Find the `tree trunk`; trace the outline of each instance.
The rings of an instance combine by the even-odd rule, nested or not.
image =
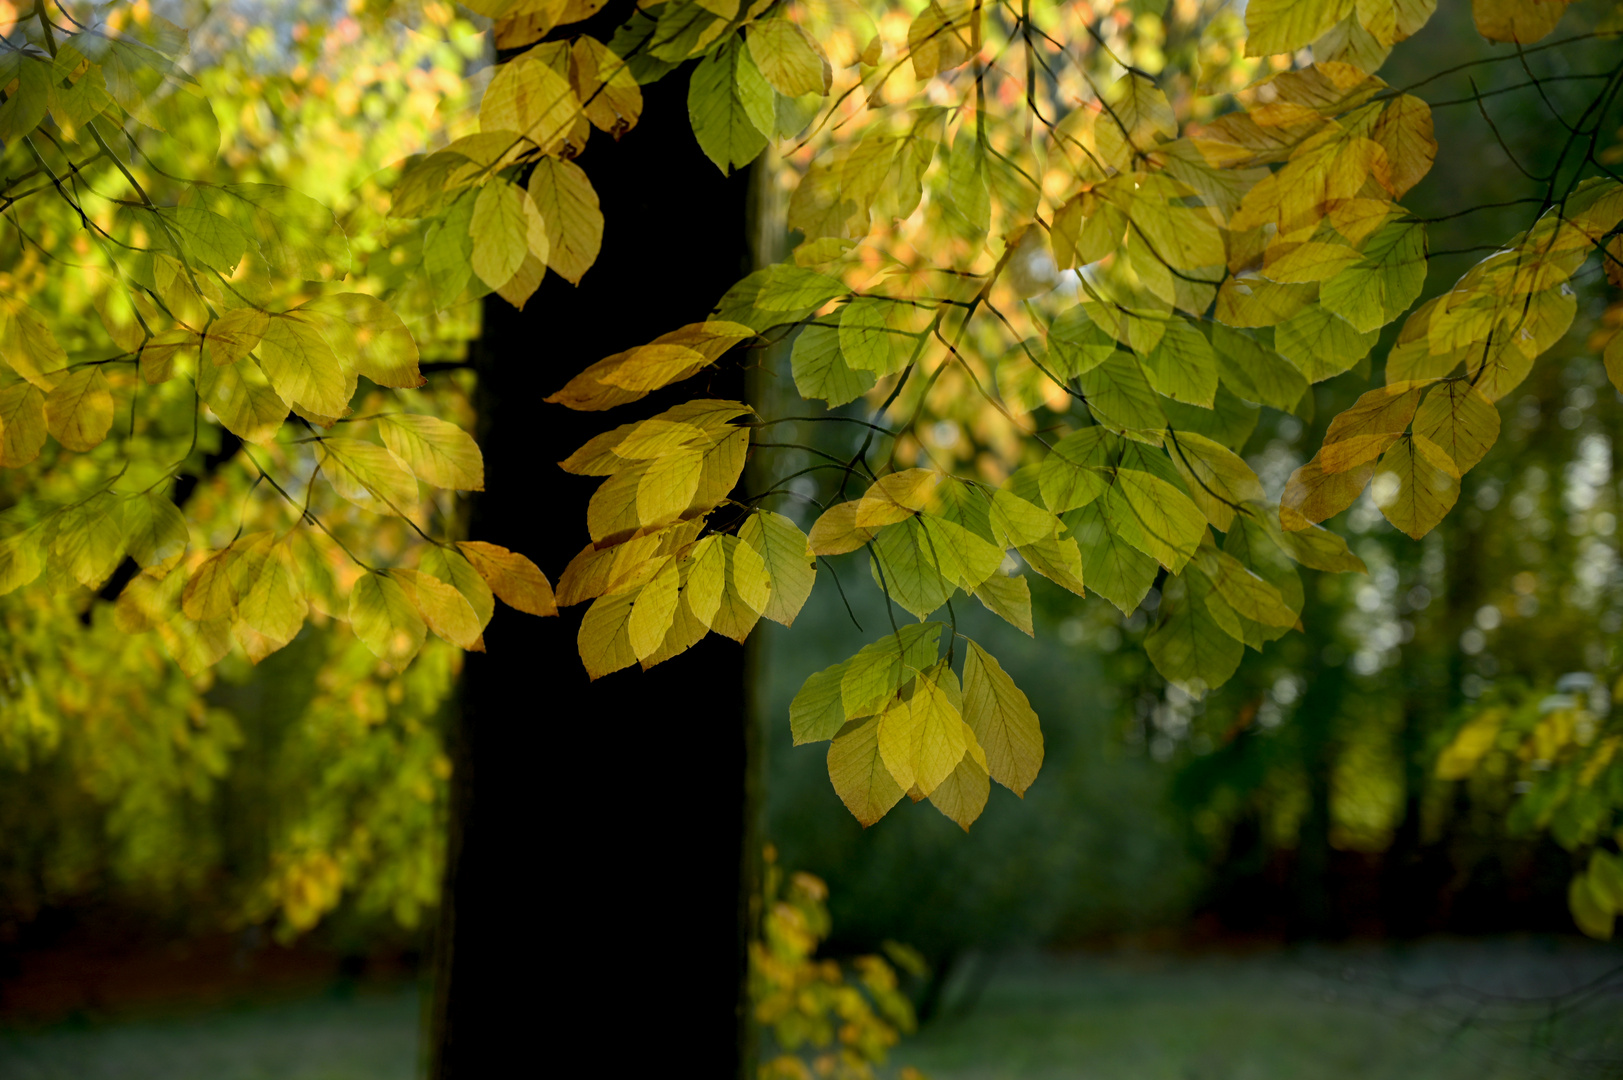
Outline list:
[[[745,1061],[744,980],[755,840],[743,648],[718,636],[646,673],[631,669],[589,684],[574,643],[584,605],[543,620],[500,607],[485,636],[489,652],[466,657],[459,714],[448,739],[453,765],[450,834],[429,1021],[430,1076],[442,1080],[527,1074],[565,1050],[619,1073],[663,1072],[682,1062],[711,1077],[740,1076]],[[699,150],[687,122],[685,71],[645,88],[645,110],[639,126],[618,141],[595,131],[580,161],[600,195],[606,225],[602,254],[577,289],[552,274],[521,313],[494,296],[485,305],[484,337],[474,350],[487,489],[472,501],[470,535],[528,554],[554,579],[587,542],[584,508],[598,479],[566,475],[554,464],[595,434],[697,396],[744,398],[742,364],[730,361],[671,390],[609,413],[574,413],[541,400],[590,363],[703,317],[749,266],[747,177],[723,178]],[[633,6],[618,0],[592,20],[566,29],[607,39]]]

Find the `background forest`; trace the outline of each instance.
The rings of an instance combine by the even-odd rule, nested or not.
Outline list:
[[[959,601],[952,624],[995,655],[1042,719],[1041,777],[1019,797],[995,787],[973,826],[908,802],[864,827],[831,782],[828,751],[792,738],[788,716],[806,680],[885,632],[893,613],[882,591],[820,584],[791,628],[766,624],[744,647],[761,793],[759,845],[768,850],[754,989],[774,1075],[890,1075],[912,1060],[938,1076],[1055,1075],[1080,1053],[1127,1075],[1257,1075],[1222,1033],[1154,1058],[1066,1042],[1030,1018],[1110,1015],[1101,1002],[1187,1007],[1217,1028],[1230,993],[1251,995],[1277,1075],[1462,1075],[1488,1061],[1532,1075],[1615,1075],[1616,1035],[1593,1018],[1618,1000],[1613,915],[1623,905],[1621,724],[1611,702],[1623,693],[1623,564],[1618,557],[1623,399],[1603,357],[1623,326],[1615,258],[1592,258],[1571,276],[1572,327],[1498,404],[1500,437],[1459,485],[1458,505],[1419,541],[1393,526],[1372,486],[1329,522],[1368,573],[1301,569],[1300,626],[1243,656],[1232,676],[1202,695],[1157,668],[1145,643],[1185,587],[1150,566],[1153,583],[1129,609],[1030,574],[1028,621]],[[212,645],[119,595],[136,575],[62,573],[0,597],[0,1016],[45,1035],[0,1035],[0,1073],[101,1076],[58,1024],[189,993],[162,971],[185,951],[262,974],[283,963],[294,986],[378,984],[397,988],[351,1009],[321,1050],[355,1076],[407,1075],[416,1045],[368,1064],[367,1040],[410,1040],[416,1002],[399,992],[430,954],[445,870],[461,651],[440,625],[401,670],[378,667],[379,645],[343,621],[349,580],[320,582],[307,560],[311,618],[281,643],[251,628]],[[422,3],[380,15],[373,4],[236,2],[149,10],[193,29],[183,88],[152,121],[174,153],[146,163],[166,179],[227,167],[239,183],[284,184],[321,200],[346,232],[356,292],[391,296],[415,340],[424,385],[365,370],[353,412],[368,418],[393,400],[471,431],[479,424],[475,363],[496,302],[525,302],[523,249],[495,291],[477,249],[454,281],[435,262],[438,220],[398,212],[405,177],[468,130],[504,45],[485,5]],[[1423,29],[1394,48],[1379,77],[1430,102],[1439,153],[1403,203],[1426,227],[1425,305],[1528,224],[1599,77],[1617,78],[1616,4],[1583,0],[1569,14],[1575,44],[1491,64],[1470,4],[1442,1]],[[1193,0],[1100,1],[1083,8],[1097,39],[1166,87],[1178,122],[1205,120],[1255,79],[1310,58],[1244,56],[1244,7]],[[1051,431],[1075,411],[1001,330],[970,341],[996,399],[962,389],[919,404],[903,463],[946,460],[1000,481],[1022,462],[1011,430]],[[1336,419],[1376,383],[1406,324],[1397,318],[1349,371],[1306,386],[1293,408],[1219,405],[1221,435],[1277,504]],[[191,393],[157,382],[160,437],[201,464],[176,482],[217,522],[210,550],[271,519],[254,501],[301,452],[239,469],[237,427],[185,428]],[[136,310],[118,310],[92,282],[50,273],[54,256],[30,235],[71,232],[74,214],[60,205],[18,224],[0,245],[0,296],[11,328],[35,307],[123,329],[148,364]],[[369,491],[310,494],[336,542],[395,557],[433,533],[461,539],[483,473],[434,482],[417,518],[368,516]],[[1306,972],[1341,980],[1369,1012],[1403,1012],[1427,986],[1439,1031],[1426,1029],[1374,1064],[1298,1017],[1279,988]],[[789,193],[811,154],[784,138],[753,167],[755,263],[782,261],[805,236]],[[764,335],[745,366],[760,416],[803,416],[802,345]],[[40,466],[0,470],[0,527],[32,527],[41,483],[60,504],[88,466],[52,445]],[[867,431],[808,421],[777,426],[773,478],[862,451]],[[1484,1013],[1474,991],[1560,999],[1533,1039],[1529,1012]],[[778,513],[815,538],[818,487],[789,480]],[[1601,112],[1598,169],[1623,170],[1623,114]],[[868,422],[882,387],[830,402],[830,413]],[[794,133],[811,123],[808,99],[777,96],[777,124]],[[239,1016],[232,1038],[270,1060],[274,1040]],[[594,115],[587,145],[638,136]],[[298,1005],[266,1027],[335,1024]],[[1050,264],[1042,296],[1079,288]],[[198,978],[229,997],[256,979]],[[1316,1037],[1335,1064],[1291,1056]],[[0,0],[0,23],[15,27],[31,15]],[[633,831],[625,858],[657,857]],[[557,388],[595,355],[557,369]],[[523,857],[546,862],[544,835]],[[769,478],[756,457],[745,481]]]

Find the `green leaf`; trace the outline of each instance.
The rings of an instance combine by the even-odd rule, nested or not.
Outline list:
[[[1244,645],[1229,634],[1207,609],[1206,599],[1211,593],[1211,586],[1197,574],[1168,579],[1162,595],[1160,622],[1145,640],[1146,651],[1159,674],[1197,700],[1232,677],[1244,654]]]
[[[761,616],[790,627],[809,596],[815,582],[815,565],[808,554],[807,538],[792,521],[783,515],[763,510],[751,516],[739,529],[738,538],[761,556],[770,580],[770,595]]]
[[[1376,331],[1402,314],[1419,295],[1424,285],[1427,268],[1424,226],[1418,222],[1400,221],[1383,226],[1365,244],[1361,260],[1323,283],[1320,289],[1320,301],[1325,309],[1342,317],[1359,332]]]
[[[991,199],[986,151],[978,140],[974,122],[961,123],[948,156],[946,197],[948,212],[962,230],[972,238],[984,236],[990,225]]]
[[[875,555],[872,565],[875,580],[891,600],[921,620],[942,606],[952,594],[958,567],[950,549],[937,548],[920,519],[916,517],[884,528],[871,544]]]
[[[1040,468],[1039,479],[1043,502],[1053,513],[1061,513],[1086,505],[1103,494],[1109,483],[1107,470],[1115,465],[1120,452],[1121,441],[1103,427],[1096,426],[1083,429],[1060,440],[1043,460]]]
[[[1085,507],[1066,514],[1064,518],[1083,554],[1081,573],[1090,588],[1126,614],[1136,609],[1155,581],[1159,568],[1155,560],[1128,544],[1121,536],[1119,524],[1112,518],[1112,500],[1101,499]]]
[[[694,70],[689,84],[688,107],[690,120],[701,149],[724,174],[747,165],[767,146],[767,134],[774,127],[775,107],[772,89],[748,58],[741,38],[736,37],[702,59]]]
[[[1062,379],[1069,379],[1093,369],[1108,360],[1116,351],[1116,341],[1089,317],[1082,305],[1078,304],[1067,309],[1048,327],[1047,344],[1050,368]]]
[[[747,326],[758,332],[798,322],[822,307],[827,301],[844,295],[849,291],[843,282],[811,269],[787,264],[775,264],[752,273],[728,290],[718,303],[713,317]]]
[[[1378,331],[1360,332],[1346,321],[1322,307],[1310,306],[1275,327],[1275,347],[1279,353],[1292,362],[1309,382],[1316,383],[1348,371],[1367,355],[1378,338]]]
[[[157,211],[165,223],[167,236],[178,245],[178,254],[187,261],[198,263],[227,275],[235,271],[247,248],[248,238],[239,227],[224,217],[198,206],[183,205],[175,207],[162,207]]]
[[[1166,421],[1157,396],[1135,357],[1129,353],[1117,351],[1097,366],[1079,376],[1078,381],[1090,412],[1098,423],[1111,430],[1129,437],[1158,442]]]
[[[129,555],[142,567],[173,565],[185,552],[189,543],[189,527],[183,514],[168,497],[152,492],[132,496],[125,505],[123,526]]]
[[[1023,575],[1006,576],[999,574],[993,574],[974,588],[971,592],[983,606],[1030,637],[1034,637],[1034,632],[1029,585]]]
[[[847,362],[841,346],[840,332],[837,328],[817,325],[804,328],[795,339],[791,357],[792,371],[797,390],[804,398],[825,400],[831,409],[846,404],[862,396],[876,384],[874,372],[854,369]]]
[[[899,371],[906,361],[910,350],[897,347],[903,344],[897,332],[891,325],[891,316],[897,305],[891,301],[878,297],[859,297],[839,310],[839,342],[847,366],[854,370],[872,373],[877,378]]]
[[[390,576],[369,571],[357,581],[350,597],[349,620],[356,635],[379,658],[397,669],[405,668],[420,649],[426,637],[427,625],[402,586]]]
[[[49,103],[52,66],[48,59],[14,51],[8,62],[0,63],[0,77],[6,85],[17,80],[17,87],[0,107],[0,139],[9,147],[32,133],[44,119]]]
[[[1199,509],[1178,487],[1159,476],[1131,469],[1117,471],[1116,482],[1106,493],[1121,536],[1129,543],[1153,558],[1172,573],[1178,573],[1193,555],[1206,528],[1206,519]]]
[[[1295,366],[1248,334],[1217,323],[1211,323],[1212,343],[1219,362],[1221,381],[1241,398],[1288,412],[1293,410],[1309,386],[1307,379]]]
[[[330,209],[301,192],[272,184],[244,183],[201,190],[224,216],[236,224],[273,270],[303,280],[336,280],[348,274],[352,265],[347,237]]]
[[[1213,405],[1218,383],[1218,365],[1211,345],[1200,331],[1183,319],[1173,319],[1166,324],[1164,333],[1153,349],[1140,357],[1144,373],[1153,388],[1159,393],[1176,401],[1209,408]]]
[[[430,223],[425,230],[421,265],[431,287],[436,308],[443,309],[449,307],[459,298],[473,275],[471,264],[473,242],[469,229],[477,194],[470,190],[455,201],[442,219]]]
[[[938,652],[942,623],[902,625],[899,630],[865,647],[843,665],[840,687],[842,704],[847,720],[880,711],[913,674],[935,662]]]
[[[969,641],[964,667],[964,716],[985,754],[987,768],[992,778],[1022,797],[1035,780],[1043,761],[1044,743],[1037,716],[1025,695],[991,655],[975,642]]]

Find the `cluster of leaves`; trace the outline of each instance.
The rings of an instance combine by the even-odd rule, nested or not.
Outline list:
[[[214,9],[189,37],[139,4],[7,11],[6,249],[0,259],[6,302],[1,350],[0,613],[0,732],[18,808],[51,805],[50,831],[28,816],[8,824],[7,893],[14,914],[109,887],[138,902],[176,903],[227,922],[279,918],[284,931],[305,930],[347,896],[354,910],[413,924],[438,895],[446,766],[436,720],[460,656],[433,643],[407,674],[383,666],[343,621],[372,587],[343,550],[380,565],[399,561],[418,544],[417,567],[385,576],[465,638],[470,618],[421,567],[461,580],[469,608],[485,612],[493,594],[469,567],[482,564],[499,591],[543,609],[540,574],[488,545],[430,546],[412,526],[455,536],[454,490],[482,482],[463,372],[447,373],[420,387],[419,360],[454,360],[477,327],[464,306],[439,313],[421,299],[411,236],[392,235],[385,217],[398,157],[438,138],[465,91],[461,71],[480,43],[447,5],[428,4],[402,24],[290,3],[270,26],[231,6]],[[268,717],[235,688],[256,662],[297,635],[305,624],[292,681],[316,696]],[[308,439],[321,425],[295,414],[336,383],[348,397],[331,412],[360,411],[376,438]],[[402,663],[425,620],[400,606],[396,637],[368,636]],[[297,506],[283,499],[296,473],[310,480]],[[246,811],[232,805],[239,788],[262,799]]]
[[[750,995],[756,1020],[769,1035],[777,1053],[763,1053],[758,1073],[762,1080],[872,1080],[901,1035],[914,1031],[915,1019],[911,1002],[899,989],[896,972],[884,959],[871,955],[854,958],[854,972],[848,975],[837,960],[815,958],[819,944],[831,933],[826,884],[803,871],[785,876],[770,845],[766,850],[759,933],[750,944]],[[901,1080],[923,1080],[918,1070],[904,1066]]]
[[[1611,690],[1586,671],[1563,676],[1548,693],[1501,691],[1484,707],[1473,710],[1438,757],[1436,771],[1440,779],[1466,781],[1499,789],[1514,783],[1522,792],[1507,816],[1513,834],[1545,830],[1567,850],[1590,852],[1589,864],[1571,882],[1568,901],[1576,923],[1584,932],[1599,938],[1611,938],[1616,914],[1623,911],[1623,857],[1606,849],[1606,841],[1623,848],[1623,832],[1614,832],[1623,801],[1623,771],[1614,764],[1623,745],[1623,729],[1612,707],[1613,691],[1623,691],[1623,682]]]
[[[246,168],[218,173],[221,126],[204,84],[185,69],[188,35],[139,3],[80,8],[41,4],[11,29],[9,88],[3,114],[8,209],[23,244],[14,281],[67,300],[53,320],[39,303],[6,302],[0,397],[4,466],[24,472],[0,547],[0,593],[44,577],[56,589],[107,590],[118,596],[119,625],[129,633],[155,629],[188,674],[201,675],[237,644],[256,661],[291,642],[312,611],[347,619],[378,656],[399,669],[412,658],[429,628],[462,648],[478,648],[496,596],[537,615],[553,612],[549,583],[526,558],[489,545],[449,543],[452,492],[483,487],[481,453],[460,425],[435,413],[459,410],[460,388],[406,395],[419,411],[402,411],[388,397],[426,385],[411,319],[433,340],[440,332],[379,211],[377,170],[401,149],[396,130],[381,137],[343,172],[356,187],[348,222],[298,187],[255,180]],[[178,505],[171,494],[177,474],[207,474],[210,450],[250,473],[239,507]],[[430,109],[405,112],[399,125],[426,139],[438,125],[432,109],[450,86],[424,87]],[[347,78],[338,54],[361,30],[352,18],[317,57]],[[420,20],[430,30],[452,26],[450,9],[429,7]],[[401,527],[368,528],[349,508],[400,520]],[[69,250],[81,266],[69,276],[51,269]],[[211,535],[208,550],[191,545],[198,527]],[[253,141],[245,114],[233,142]],[[365,425],[344,436],[328,434],[340,423]],[[413,550],[417,569],[398,565]]]

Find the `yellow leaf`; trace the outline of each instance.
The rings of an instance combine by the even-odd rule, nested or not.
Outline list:
[[[837,555],[858,549],[870,541],[877,534],[877,529],[860,528],[855,524],[859,501],[848,501],[831,507],[821,515],[813,525],[808,536],[808,550],[815,555]]]
[[[372,443],[352,438],[326,438],[318,444],[326,451],[320,466],[335,491],[342,497],[371,512],[388,515],[405,516],[416,506],[418,494],[417,481],[387,449]]]
[[[48,392],[54,388],[67,364],[66,354],[42,316],[14,299],[7,299],[0,308],[0,361],[9,366],[19,375],[43,391]]]
[[[928,795],[929,799],[937,809],[967,832],[983,811],[989,796],[989,781],[985,764],[975,752],[979,749],[973,742],[974,736],[966,728],[965,738],[969,743],[969,749],[949,776]]]
[[[1372,483],[1372,497],[1386,519],[1411,538],[1419,539],[1437,525],[1457,501],[1460,489],[1458,468],[1446,452],[1424,436],[1415,434],[1399,442],[1382,457]]]
[[[1355,0],[1251,0],[1245,8],[1245,19],[1248,32],[1245,48],[1246,56],[1262,56],[1296,51],[1311,44],[1352,12]]]
[[[518,271],[528,253],[545,263],[549,253],[547,227],[528,192],[504,180],[494,179],[478,193],[468,227],[473,243],[471,262],[474,271],[492,290],[501,287]]]
[[[385,446],[421,479],[435,486],[457,490],[483,491],[483,460],[478,447],[467,433],[455,425],[431,416],[412,414],[388,414],[378,419],[379,431]]]
[[[419,565],[420,571],[452,585],[468,602],[478,620],[481,633],[494,615],[495,597],[492,589],[466,556],[454,547],[432,546],[424,554]]]
[[[721,603],[708,626],[717,633],[742,643],[753,628],[771,599],[771,581],[765,562],[759,552],[736,536],[721,536],[718,541],[726,559],[726,587],[722,594]]]
[[[223,365],[234,364],[257,348],[270,322],[270,315],[258,309],[249,307],[231,311],[210,323],[206,330],[204,341],[214,364]]]
[[[990,654],[972,641],[968,643],[964,671],[964,716],[986,757],[986,767],[993,778],[1022,797],[1035,779],[1043,761],[1044,743],[1038,720],[1025,695]]]
[[[46,427],[63,447],[73,452],[88,452],[105,439],[113,421],[114,403],[107,380],[100,366],[79,369],[61,380],[45,399]]]
[[[26,382],[19,382],[0,390],[0,465],[13,468],[28,464],[37,458],[45,442],[47,431],[44,394],[35,386]]]
[[[556,608],[552,589],[546,577],[533,562],[524,556],[493,544],[477,541],[462,541],[456,546],[469,560],[499,599],[515,609],[539,616],[556,615]]]
[[[636,594],[627,624],[627,630],[630,647],[640,662],[658,650],[675,619],[680,575],[676,562],[668,562]]]
[[[583,618],[577,636],[578,650],[589,676],[593,680],[636,663],[637,659],[630,643],[628,624],[636,593],[620,593],[597,598]]]
[[[250,358],[222,368],[208,363],[199,368],[197,385],[200,397],[224,427],[245,441],[262,444],[272,443],[289,412],[289,406],[273,387],[258,363]]]
[[[357,581],[350,597],[349,620],[356,635],[379,658],[397,669],[404,669],[420,649],[426,637],[427,625],[402,584],[389,575],[369,571]]]
[[[618,137],[636,125],[644,106],[640,87],[626,64],[606,46],[588,35],[578,36],[571,47],[570,64],[571,81],[589,121],[595,126]]]
[[[847,808],[865,828],[877,822],[903,797],[904,789],[898,785],[883,762],[878,743],[880,720],[871,717],[846,724],[833,740],[828,751],[828,769],[833,788]]]
[[[968,748],[956,677],[942,660],[929,671],[921,673],[915,678],[911,698],[894,703],[881,714],[878,733],[879,749],[885,765],[899,786],[914,788],[927,797],[949,777],[965,755]]]
[[[1414,415],[1414,433],[1439,447],[1453,462],[1460,476],[1474,467],[1494,444],[1500,431],[1500,419],[1497,409],[1467,380],[1450,380],[1432,388]]]
[[[652,390],[689,377],[716,360],[739,341],[754,336],[754,331],[740,324],[719,320],[712,320],[704,323],[692,324],[662,336],[651,343],[618,353],[595,363],[546,400],[584,411],[601,410],[640,399]]]
[[[1264,499],[1264,492],[1260,480],[1245,461],[1226,447],[1195,432],[1177,432],[1171,439],[1172,463],[1184,481],[1190,496],[1214,528],[1227,532],[1232,524],[1235,513],[1240,504]]]
[[[902,521],[923,510],[931,493],[940,481],[941,475],[932,469],[914,468],[884,475],[876,480],[856,503],[854,524],[863,529],[872,529]]]
[[[768,598],[762,616],[790,627],[812,590],[815,579],[815,566],[807,551],[807,539],[790,519],[778,513],[761,511],[749,518],[739,530],[739,538],[761,555],[770,581]]]
[[[38,539],[32,531],[25,531],[0,541],[0,595],[6,594],[35,580],[43,570],[45,563]]]
[[[580,105],[564,76],[545,63],[525,56],[500,64],[480,104],[480,126],[485,131],[514,131],[546,151],[564,138],[580,111]]]
[[[973,588],[972,593],[986,608],[1023,632],[1029,637],[1034,637],[1029,585],[1023,575],[1008,576],[994,574]]]
[[[183,555],[189,543],[189,528],[182,513],[169,498],[152,492],[131,497],[124,509],[124,531],[129,555],[144,568],[156,568],[164,572]]]
[[[688,558],[688,573],[685,589],[685,601],[698,622],[708,629],[712,624],[720,608],[727,584],[727,558],[719,536],[709,536],[698,542]]]
[[[495,291],[517,309],[523,310],[527,302],[539,288],[545,276],[546,264],[536,258],[533,254],[526,252],[524,259],[511,278]]]
[[[302,306],[299,311],[320,316],[322,333],[339,353],[351,358],[355,371],[380,386],[395,388],[417,388],[426,382],[419,369],[419,351],[411,332],[396,312],[381,300],[366,294],[349,292],[323,296]]]
[[[263,639],[249,652],[255,662],[291,641],[304,623],[308,610],[297,565],[286,539],[273,545],[266,557],[256,561],[254,575],[249,579],[236,610],[237,616]]]
[[[348,402],[357,388],[354,369],[343,362],[316,326],[298,315],[273,316],[265,329],[256,351],[262,368],[280,399],[321,416],[338,417],[349,414]]]
[[[1490,40],[1530,44],[1548,35],[1557,25],[1571,0],[1472,0],[1473,17],[1479,33]]]
[[[469,600],[453,585],[428,574],[408,569],[396,569],[389,572],[390,579],[397,580],[429,629],[446,641],[461,648],[474,651],[484,651],[481,636],[483,627]]]
[[[1427,382],[1394,382],[1361,395],[1355,404],[1333,419],[1326,433],[1322,447],[1314,459],[1321,471],[1328,474],[1343,472],[1377,458],[1396,442],[1409,425]]]
[[[595,261],[601,246],[603,222],[597,195],[584,171],[572,161],[543,157],[536,165],[528,181],[528,193],[544,223],[549,245],[543,260],[560,275],[575,285]]]
[[[162,383],[173,377],[178,367],[192,368],[203,340],[196,332],[185,328],[173,328],[145,338],[139,347],[138,365],[143,381],[152,386]]]
[[[752,57],[765,79],[781,94],[793,98],[809,94],[828,94],[832,81],[832,65],[817,40],[799,26],[787,19],[768,19],[749,24],[747,42]]]
[[[557,606],[570,606],[612,592],[621,592],[639,585],[654,574],[663,561],[660,551],[664,534],[683,527],[679,525],[666,530],[638,535],[619,543],[600,548],[589,543],[567,565],[558,583],[556,600]]]

